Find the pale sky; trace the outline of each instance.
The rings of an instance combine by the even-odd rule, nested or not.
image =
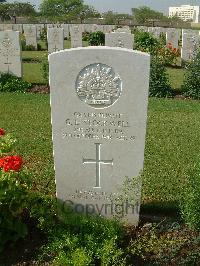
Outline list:
[[[144,5],[156,10],[161,11],[167,14],[168,12],[168,7],[171,6],[176,6],[185,4],[198,5],[200,6],[200,0],[84,0],[85,3],[94,6],[98,11],[102,12],[110,10],[121,13],[131,13],[131,8],[135,7],[144,6]],[[42,1],[42,0],[17,0],[15,1],[24,2],[29,2],[38,6]],[[14,0],[6,0],[9,2],[14,2]]]

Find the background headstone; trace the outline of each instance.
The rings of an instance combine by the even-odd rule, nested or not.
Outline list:
[[[64,49],[64,29],[62,28],[48,28],[47,34],[48,46],[48,52],[49,54],[53,52],[59,51]]]
[[[148,27],[146,26],[138,26],[137,28],[139,31],[148,32]]]
[[[42,32],[45,27],[44,24],[36,24],[37,32],[37,38],[39,39]]]
[[[105,38],[105,46],[116,47],[126,48],[129,49],[133,49],[134,39],[134,35],[133,35],[130,33],[119,32],[115,32],[113,33],[106,33]]]
[[[152,34],[155,38],[160,38],[162,32],[163,34],[167,31],[163,28],[159,27],[148,27],[148,32]]]
[[[71,48],[83,47],[82,46],[82,28],[77,25],[71,25],[70,28],[71,44]]]
[[[37,49],[37,30],[35,25],[23,25],[23,28],[26,41],[26,45],[30,45],[36,48],[34,49]]]
[[[23,76],[22,75],[22,71],[21,52],[20,43],[19,32],[15,31],[1,31],[0,34],[0,72],[13,74],[19,77]]]
[[[172,28],[168,28],[166,34],[166,44],[167,44],[171,43],[174,49],[175,48],[177,49],[179,46],[179,40],[181,35],[181,31],[180,29]]]
[[[21,34],[23,32],[23,28],[22,24],[13,24],[13,28],[12,26],[14,32],[15,31],[19,31]]]
[[[124,33],[131,33],[131,31],[129,27],[121,27],[123,28],[119,28],[115,30],[115,32]]]
[[[185,61],[189,61],[193,59],[200,45],[200,36],[198,31],[190,30],[182,30],[182,44],[181,55],[181,59]]]
[[[69,25],[67,24],[61,24],[61,26],[64,30],[64,38],[70,39],[69,38],[69,34],[70,36],[69,31]]]
[[[137,182],[131,190],[131,198],[123,198],[120,205],[116,204],[125,180],[128,178],[128,183],[134,177],[138,177],[143,167],[145,139],[147,111],[150,58],[148,54],[127,49],[104,47],[89,47],[61,51],[49,55],[52,120],[55,170],[56,175],[57,197],[72,206],[75,212],[97,213],[108,217],[117,216],[137,225],[139,216],[141,181]]]

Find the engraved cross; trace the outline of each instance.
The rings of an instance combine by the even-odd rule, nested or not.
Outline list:
[[[9,58],[7,56],[7,62],[3,63],[6,65],[7,65],[8,69],[8,73],[10,73],[10,65],[13,64],[9,62]]]
[[[101,165],[113,165],[113,159],[111,160],[101,160],[101,144],[99,143],[95,143],[96,147],[96,159],[83,159],[83,164],[96,164],[96,184],[94,188],[101,188],[100,180],[101,178]]]
[[[55,44],[54,51],[54,52],[58,51],[57,46]]]

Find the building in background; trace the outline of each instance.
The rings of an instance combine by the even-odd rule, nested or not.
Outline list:
[[[183,20],[184,21],[190,21],[195,23],[199,23],[200,21],[200,6],[182,5],[178,7],[169,7],[169,17],[173,17],[176,16]]]

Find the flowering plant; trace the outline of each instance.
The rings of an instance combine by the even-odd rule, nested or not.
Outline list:
[[[177,60],[180,56],[180,49],[176,48],[175,49],[171,43],[169,43],[165,46],[167,47],[162,47],[157,51],[157,55],[159,58],[163,63],[163,64],[168,65],[175,65],[173,66],[177,65]]]
[[[19,238],[24,237],[27,233],[27,227],[23,220],[22,215],[24,211],[27,207],[29,201],[29,197],[32,185],[30,179],[29,175],[26,170],[23,166],[23,160],[21,156],[17,155],[13,155],[14,153],[13,148],[16,140],[11,137],[11,135],[7,134],[4,129],[0,128],[0,240],[0,251],[2,250],[6,242],[10,240],[14,241]]]
[[[5,135],[5,132],[3,128],[0,128],[0,137]]]

